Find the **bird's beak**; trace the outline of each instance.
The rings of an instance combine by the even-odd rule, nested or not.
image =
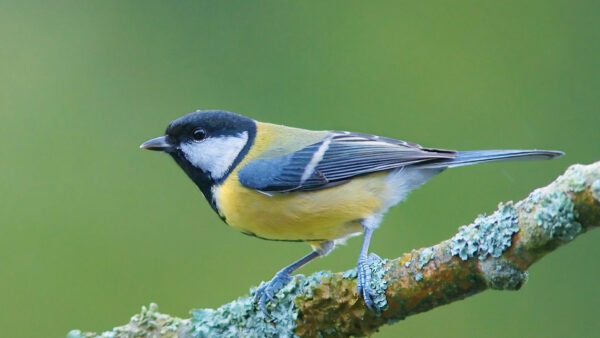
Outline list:
[[[159,136],[161,137],[154,138],[147,141],[140,145],[140,148],[143,149],[158,151],[168,151],[168,150],[173,148],[173,145],[168,142],[165,136]]]

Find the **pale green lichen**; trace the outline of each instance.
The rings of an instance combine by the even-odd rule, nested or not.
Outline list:
[[[542,189],[537,188],[532,192],[531,192],[527,198],[518,202],[515,206],[518,210],[519,209],[521,208],[527,212],[531,212],[539,202],[542,199],[543,195]]]
[[[345,271],[342,275],[342,278],[347,279],[353,279],[357,278],[358,274],[357,273],[357,269],[355,268]]]
[[[179,337],[178,332],[185,328],[190,321],[159,313],[157,304],[151,303],[148,307],[142,306],[141,312],[133,316],[128,324],[122,326],[116,327],[111,330],[98,334],[91,332],[84,333],[79,330],[72,330],[67,334],[66,338],[90,338],[94,337],[101,338],[118,338],[141,337],[153,336],[162,337]]]
[[[556,238],[565,241],[569,241],[582,231],[582,227],[580,223],[576,221],[577,216],[577,212],[574,208],[573,202],[563,192],[553,192],[547,196],[542,200],[535,216],[538,226],[542,227],[545,233],[552,238]]]
[[[195,338],[206,337],[243,337],[250,336],[273,337],[290,337],[294,335],[298,313],[294,300],[297,296],[301,294],[307,298],[312,298],[312,291],[316,285],[321,283],[322,278],[329,276],[330,272],[318,272],[307,277],[301,276],[295,276],[291,282],[274,295],[275,301],[269,302],[268,308],[271,318],[266,317],[256,306],[253,295],[257,288],[252,288],[250,296],[242,297],[215,310],[211,309],[198,309],[192,311],[191,328],[182,336]]]
[[[421,269],[432,259],[434,255],[434,251],[433,248],[424,248],[426,249],[422,249],[419,255],[418,266],[419,269]]]
[[[595,199],[600,202],[600,178],[592,183],[591,188],[592,194]]]
[[[85,337],[83,333],[79,330],[71,330],[66,336],[66,338],[83,338]]]
[[[416,273],[415,276],[414,275],[416,281],[418,282],[422,280],[423,278],[423,274],[421,273]]]
[[[564,175],[569,190],[573,192],[580,192],[586,189],[586,178],[582,170],[582,166],[578,165],[570,166]]]
[[[500,257],[505,250],[511,246],[513,234],[519,231],[518,222],[518,214],[511,202],[504,204],[500,204],[498,210],[489,216],[480,216],[471,224],[467,226],[462,226],[457,234],[451,239],[450,250],[451,254],[459,256],[463,261],[476,256],[481,260],[485,260],[489,256],[496,257]]]

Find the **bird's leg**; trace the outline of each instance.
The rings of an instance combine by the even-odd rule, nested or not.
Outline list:
[[[369,246],[372,235],[380,221],[381,217],[367,218],[363,223],[364,231],[364,235],[362,245],[357,264],[357,291],[359,296],[363,298],[366,306],[371,310],[375,312],[379,312],[373,299],[377,294],[371,285],[371,278],[372,272],[370,266],[373,261],[381,261],[380,257],[373,253],[369,254]]]
[[[308,254],[289,265],[278,271],[275,275],[269,282],[265,283],[258,287],[255,293],[255,302],[257,302],[262,312],[268,317],[271,317],[266,308],[267,300],[274,301],[274,295],[293,279],[291,275],[293,272],[309,262],[318,257],[326,255],[335,247],[333,242],[328,241],[322,243],[319,247]]]

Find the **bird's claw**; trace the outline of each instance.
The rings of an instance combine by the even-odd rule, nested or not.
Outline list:
[[[372,253],[365,257],[359,257],[357,264],[357,290],[358,294],[362,297],[364,301],[366,306],[372,311],[376,313],[380,312],[375,303],[374,299],[377,295],[377,293],[373,288],[371,284],[372,272],[370,265],[374,262],[383,260],[377,255]]]
[[[274,295],[280,290],[291,281],[292,278],[289,273],[279,271],[269,282],[263,283],[256,289],[255,293],[254,302],[258,304],[261,310],[266,317],[271,318],[271,316],[267,310],[266,306],[267,304],[267,300],[274,302],[275,300]]]

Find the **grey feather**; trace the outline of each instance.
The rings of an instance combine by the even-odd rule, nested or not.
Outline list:
[[[514,150],[486,150],[464,151],[459,151],[456,157],[452,159],[447,159],[434,161],[418,165],[419,168],[451,168],[487,162],[502,161],[525,160],[529,160],[552,159],[564,155],[564,153],[559,151],[537,150],[524,150],[516,149]]]
[[[540,150],[497,150],[457,151],[430,148],[426,148],[414,143],[366,134],[343,132],[331,132],[322,140],[286,155],[268,158],[258,158],[248,163],[239,171],[238,176],[242,185],[265,193],[276,192],[308,191],[322,189],[345,183],[353,177],[410,166],[416,169],[440,169],[433,172],[439,172],[444,169],[486,162],[528,159],[549,159],[563,155],[563,152]]]
[[[453,159],[456,155],[455,151],[425,148],[413,143],[365,134],[341,132],[332,132],[329,136],[319,142],[284,156],[269,158],[261,158],[251,161],[242,168],[238,175],[241,183],[245,186],[265,192],[279,192],[304,191],[322,189],[344,183],[350,178],[371,173],[390,170],[413,164],[442,159]],[[315,168],[309,172],[304,172],[311,168],[311,163]]]

